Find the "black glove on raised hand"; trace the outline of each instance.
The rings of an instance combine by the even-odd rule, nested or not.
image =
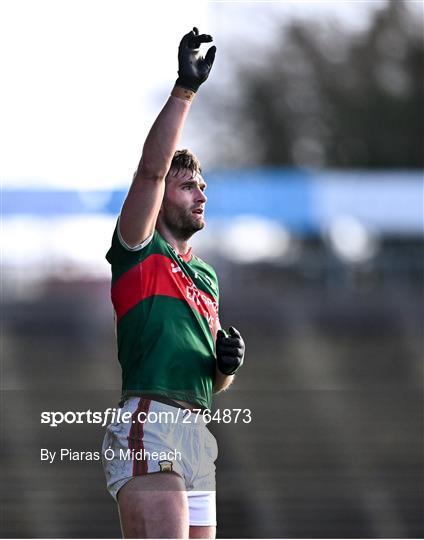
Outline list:
[[[239,332],[233,327],[229,327],[229,336],[227,336],[223,330],[218,330],[216,342],[216,347],[217,365],[220,372],[226,375],[233,375],[243,364],[245,349],[245,344]]]
[[[179,64],[178,74],[179,76],[176,82],[176,85],[189,89],[196,93],[201,84],[208,78],[215,57],[216,47],[214,46],[210,47],[204,58],[200,54],[199,49],[201,44],[211,42],[213,38],[210,35],[204,34],[199,35],[198,29],[195,26],[192,31],[185,35],[182,39],[179,46],[178,60]]]

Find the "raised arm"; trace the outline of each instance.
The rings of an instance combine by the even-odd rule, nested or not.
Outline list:
[[[183,37],[180,44],[178,57],[179,65],[179,76],[168,100],[155,121],[148,135],[144,145],[141,159],[123,206],[120,217],[119,228],[121,237],[130,248],[140,244],[153,233],[164,195],[165,187],[165,178],[169,170],[173,156],[177,147],[192,100],[200,85],[207,79],[214,60],[216,48],[211,46],[204,59],[199,53],[200,44],[212,41],[212,37],[205,34],[199,35],[197,28],[195,28]]]

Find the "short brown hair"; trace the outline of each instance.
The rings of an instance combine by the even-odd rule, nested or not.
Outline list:
[[[170,169],[176,172],[173,174],[178,174],[182,170],[190,170],[194,175],[202,172],[200,163],[197,157],[187,149],[176,150],[172,160]]]

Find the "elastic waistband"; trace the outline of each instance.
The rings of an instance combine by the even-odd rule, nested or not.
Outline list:
[[[148,399],[162,403],[173,407],[178,408],[185,410],[188,408],[172,399],[162,395],[153,394],[147,393],[149,394],[144,393],[141,395],[128,395],[122,398],[119,403],[119,407],[122,408],[125,402],[130,398],[136,397]],[[193,408],[203,410],[203,407],[199,406],[193,406]]]
[[[210,420],[204,416],[204,409],[200,409],[191,411],[177,403],[176,405],[170,404],[163,401],[163,396],[160,396],[160,401],[156,399],[152,399],[145,394],[142,396],[128,396],[124,402],[119,405],[124,414],[130,412],[132,419],[135,412],[143,415],[143,422],[150,424],[156,424],[170,423],[181,426],[185,429],[204,429]]]

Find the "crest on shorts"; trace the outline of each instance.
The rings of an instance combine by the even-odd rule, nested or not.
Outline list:
[[[173,465],[172,461],[166,460],[162,460],[158,462],[158,463],[160,467],[160,471],[163,472],[172,472],[173,470]]]

